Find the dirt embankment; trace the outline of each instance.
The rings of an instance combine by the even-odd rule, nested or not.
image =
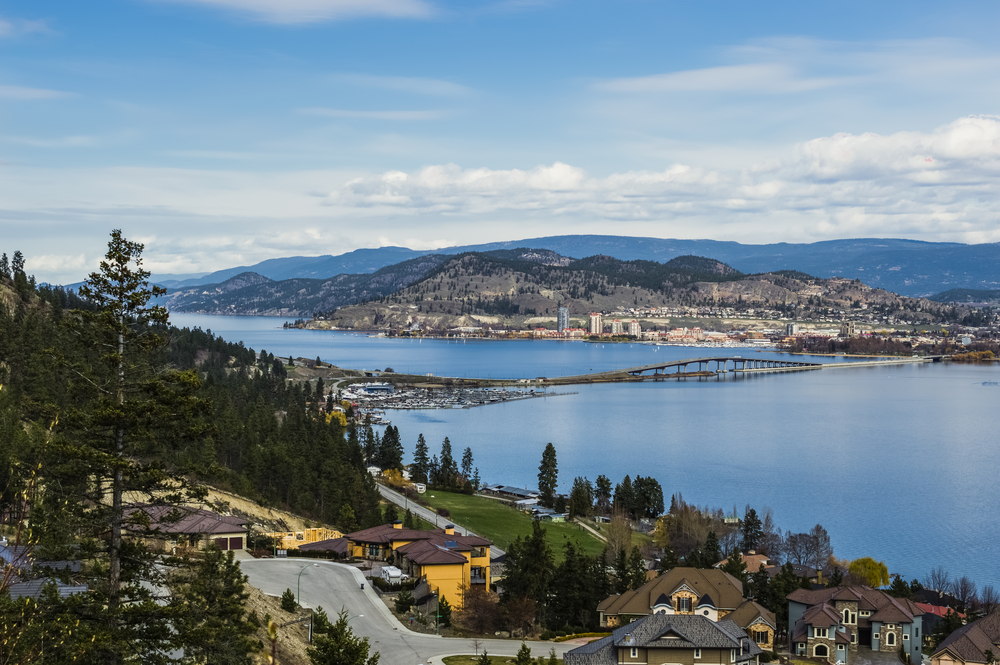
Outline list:
[[[280,626],[296,619],[309,616],[309,610],[300,609],[297,613],[290,613],[281,609],[280,598],[269,596],[247,584],[245,588],[250,595],[245,605],[247,612],[256,616],[260,626],[254,636],[262,645],[262,649],[256,653],[255,663],[267,663],[267,656],[270,652],[271,647],[267,632],[267,616]],[[277,662],[283,665],[310,665],[306,651],[308,647],[308,621],[298,624],[279,628],[277,632]]]
[[[208,493],[207,503],[211,504],[212,508],[226,514],[234,514],[249,518],[264,531],[302,531],[306,526],[306,520],[299,516],[283,510],[265,507],[238,495],[211,487],[207,487]]]

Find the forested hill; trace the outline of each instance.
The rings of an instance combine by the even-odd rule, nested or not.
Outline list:
[[[287,316],[310,316],[315,312],[325,311],[346,305],[380,298],[393,293],[423,278],[452,257],[442,255],[429,255],[408,260],[379,269],[373,273],[343,274],[327,279],[310,279],[298,278],[276,281],[253,272],[240,273],[218,284],[183,288],[171,291],[163,302],[171,311],[198,312],[216,314]],[[551,265],[567,265],[573,260],[548,250],[517,248],[492,251],[491,256],[516,263]]]
[[[169,341],[156,355],[155,364],[163,370],[195,370],[199,379],[192,398],[207,400],[212,408],[201,416],[205,436],[182,447],[160,447],[154,452],[163,462],[196,478],[268,505],[279,506],[315,520],[347,529],[380,523],[376,488],[365,468],[357,431],[346,431],[334,420],[328,424],[318,411],[319,400],[313,392],[285,381],[285,365],[263,350],[260,361],[254,351],[198,330],[162,328]],[[7,500],[18,484],[9,478],[10,467],[41,460],[48,454],[41,439],[29,437],[26,432],[46,429],[60,414],[87,407],[88,376],[82,371],[95,360],[91,349],[99,347],[86,324],[72,328],[66,324],[79,318],[79,312],[65,307],[87,305],[73,294],[51,289],[16,288],[14,282],[0,276],[0,474],[0,487]],[[70,436],[56,425],[53,436]]]
[[[684,255],[663,263],[641,260],[625,261],[602,255],[575,260],[542,263],[475,252],[454,256],[402,290],[362,303],[324,312],[308,326],[365,329],[381,328],[400,329],[416,326],[433,329],[494,324],[517,327],[553,320],[559,306],[568,306],[577,326],[586,326],[586,314],[592,311],[612,312],[667,307],[729,307],[735,311],[766,310],[799,318],[819,317],[836,311],[863,308],[899,319],[916,322],[936,322],[958,314],[952,308],[873,289],[856,280],[815,278],[795,270],[749,276],[716,259]]]

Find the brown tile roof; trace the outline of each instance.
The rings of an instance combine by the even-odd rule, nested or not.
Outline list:
[[[831,606],[825,603],[810,607],[803,615],[802,620],[805,624],[817,627],[824,627],[829,628],[839,624],[841,617],[837,611]]]
[[[474,548],[489,547],[492,543],[488,539],[473,535],[448,534],[442,529],[427,530],[397,529],[391,524],[385,524],[344,535],[353,543],[368,543],[388,545],[393,542],[404,541],[428,540],[442,545],[446,542],[453,542],[457,545],[451,549],[463,551],[469,551]]]
[[[148,518],[151,528],[166,534],[180,534],[189,535],[214,534],[247,533],[246,519],[237,517],[224,516],[202,508],[167,506],[133,505],[125,508],[124,513],[126,520],[134,520],[139,517],[138,513],[144,513]],[[141,531],[134,526],[128,530]],[[173,520],[178,514],[180,519]]]
[[[348,549],[348,542],[347,538],[343,537],[342,538],[330,539],[304,544],[298,547],[301,550],[316,551],[331,551],[340,554],[346,554]]]
[[[396,551],[404,554],[407,559],[420,565],[432,565],[463,564],[468,562],[465,556],[435,543],[423,540],[409,543],[396,549]]]
[[[937,658],[941,653],[948,651],[965,663],[986,663],[985,651],[988,649],[997,654],[998,649],[996,645],[1000,643],[1000,611],[995,611],[989,615],[956,630],[943,641],[935,652],[932,658]]]
[[[741,557],[748,573],[753,573],[758,572],[761,565],[767,567],[770,560],[768,556],[761,554],[740,554]],[[714,565],[714,567],[719,568],[725,565],[730,560],[727,558]]]
[[[648,582],[634,591],[617,596],[609,605],[605,606],[606,601],[601,603],[602,610],[607,615],[623,614],[644,615],[649,614],[657,599],[662,595],[670,596],[682,586],[686,585],[701,599],[707,594],[719,610],[734,610],[744,602],[741,582],[730,575],[718,569],[700,569],[677,567]]]

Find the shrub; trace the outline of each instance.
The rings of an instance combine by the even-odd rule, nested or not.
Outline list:
[[[407,589],[399,593],[395,601],[395,608],[398,613],[402,614],[407,612],[413,604],[414,600],[412,594]]]
[[[448,509],[444,508],[438,508],[436,513],[440,516],[448,518],[450,517],[450,512]]]
[[[443,595],[441,596],[438,608],[438,616],[440,625],[446,627],[451,625],[451,619],[452,609],[450,604]]]
[[[555,635],[553,631],[549,630],[546,630],[541,633],[540,639],[544,641],[545,640],[552,640]]]
[[[291,612],[295,612],[298,606],[294,593],[293,593],[289,587],[281,596],[281,607],[284,611]]]

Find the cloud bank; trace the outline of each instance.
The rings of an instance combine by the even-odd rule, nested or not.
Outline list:
[[[237,11],[264,22],[282,24],[302,24],[363,17],[420,18],[428,16],[432,13],[431,6],[421,0],[157,0],[161,2],[208,6]]]

